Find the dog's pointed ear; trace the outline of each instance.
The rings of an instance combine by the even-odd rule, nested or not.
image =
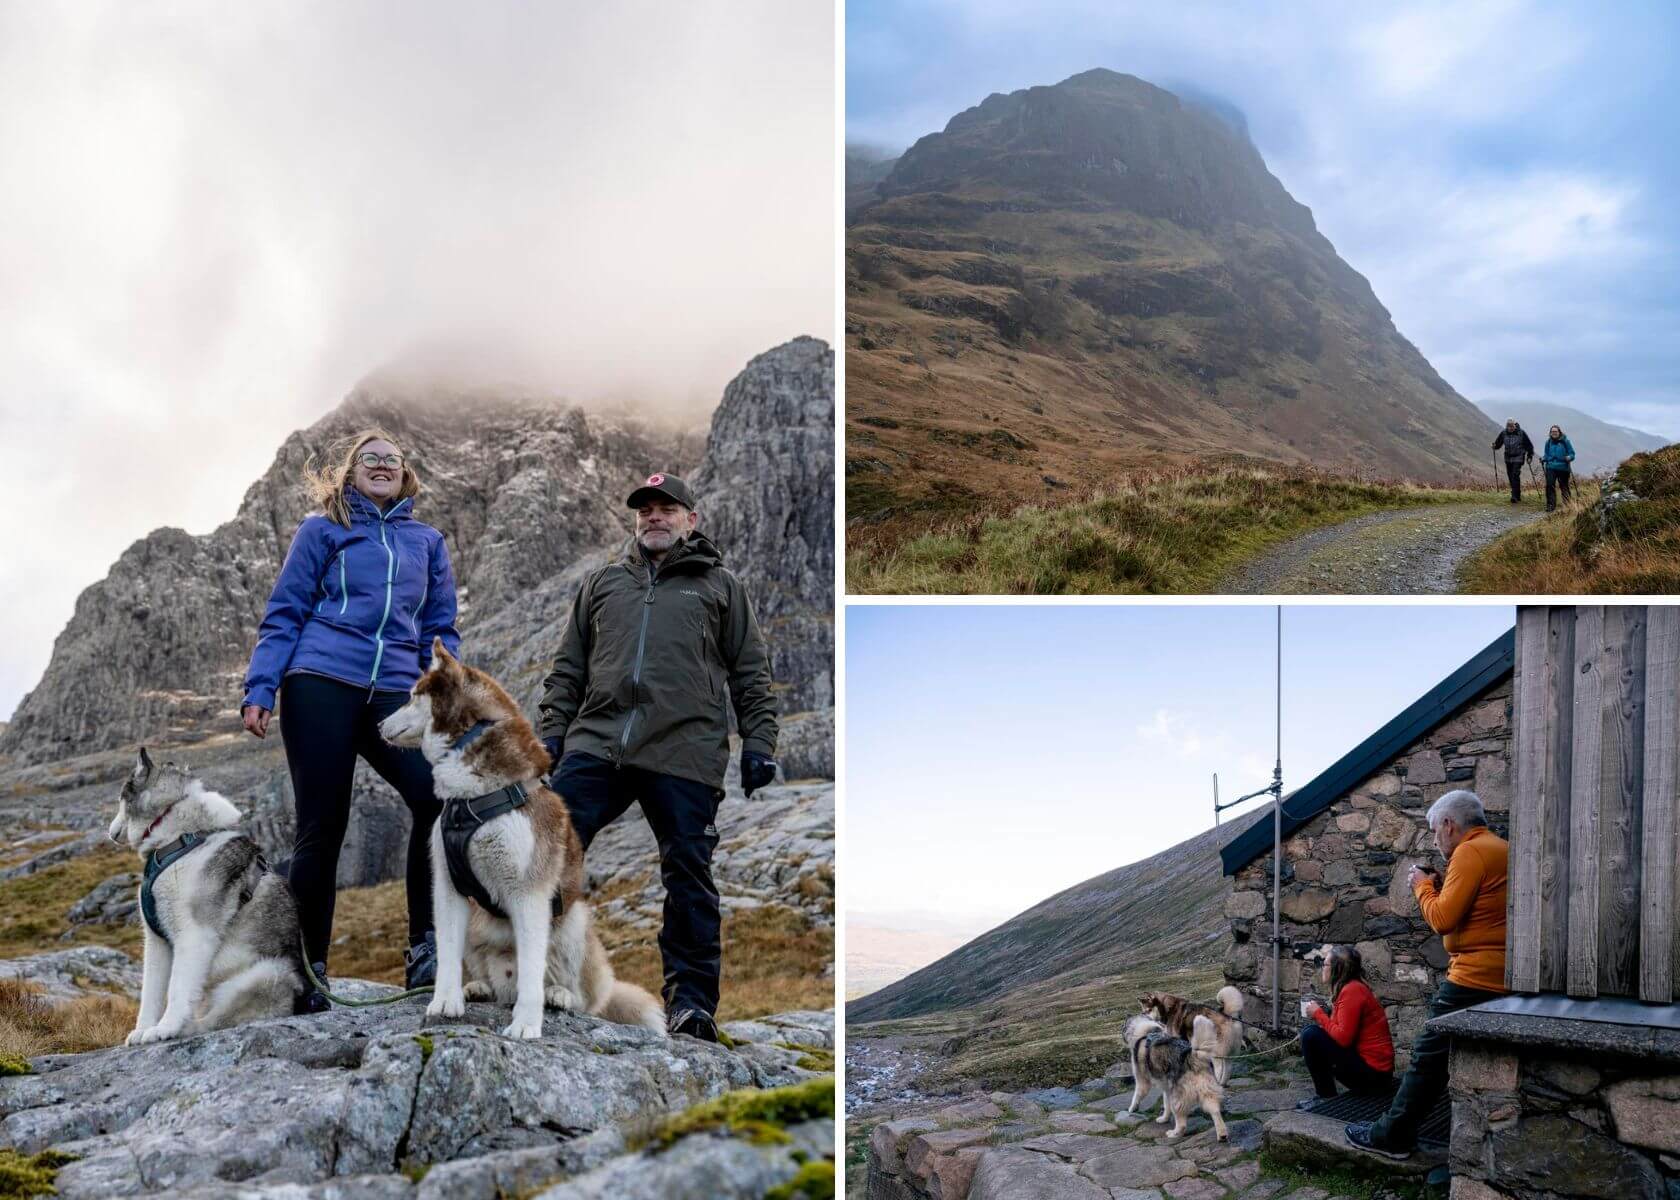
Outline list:
[[[139,747],[133,772],[132,777],[136,783],[143,783],[150,776],[154,769],[154,764],[146,748],[143,745]]]
[[[440,637],[434,637],[432,652],[434,665],[447,669],[459,665],[459,661],[452,656]]]
[[[1139,996],[1140,1010],[1146,1012],[1152,1007],[1151,997],[1147,995]]]

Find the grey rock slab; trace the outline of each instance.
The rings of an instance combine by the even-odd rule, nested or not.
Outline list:
[[[1016,1148],[990,1149],[980,1156],[967,1200],[1110,1200],[1110,1191],[1081,1177],[1072,1166],[1044,1156]]]
[[[1105,1187],[1157,1187],[1175,1180],[1196,1176],[1199,1172],[1197,1165],[1179,1157],[1170,1146],[1121,1141],[1110,1147],[1109,1152],[1088,1157],[1080,1164],[1079,1173],[1084,1177]]]
[[[1203,1178],[1187,1178],[1166,1183],[1162,1190],[1173,1200],[1221,1200],[1226,1194],[1225,1187],[1211,1180]]]
[[[1222,1106],[1223,1112],[1241,1114],[1265,1113],[1293,1109],[1298,1102],[1315,1094],[1310,1084],[1303,1084],[1286,1087],[1250,1090],[1226,1097]]]
[[[576,1139],[526,1149],[495,1152],[472,1158],[432,1165],[416,1189],[416,1200],[502,1200],[509,1196],[527,1196],[558,1179],[590,1172],[626,1152],[624,1132],[614,1127]]]
[[[835,1043],[835,1014],[831,1011],[799,1011],[753,1020],[730,1022],[720,1028],[734,1040],[743,1043],[790,1043],[832,1050]]]
[[[0,979],[13,979],[38,985],[45,997],[54,1000],[72,999],[96,992],[113,992],[138,997],[141,979],[141,965],[122,950],[102,946],[83,946],[0,961]]]
[[[416,1194],[415,1185],[406,1176],[398,1174],[344,1177],[313,1184],[283,1183],[224,1183],[192,1188],[171,1194],[186,1200],[413,1200]]]
[[[1017,1143],[1018,1148],[1056,1156],[1078,1162],[1131,1145],[1122,1137],[1105,1137],[1082,1133],[1051,1133]]]
[[[1064,1109],[1080,1107],[1085,1101],[1075,1090],[1064,1087],[1054,1087],[1026,1091],[1021,1095],[1046,1109]]]
[[[536,1200],[761,1200],[766,1191],[794,1177],[801,1168],[794,1155],[803,1152],[798,1145],[757,1146],[748,1141],[724,1135],[695,1135],[683,1139],[670,1149],[621,1159],[536,1193]],[[825,1140],[830,1147],[834,1144],[832,1123],[822,1122],[827,1131],[808,1131],[808,1141]]]

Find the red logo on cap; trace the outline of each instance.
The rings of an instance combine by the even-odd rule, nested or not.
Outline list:
[[[656,486],[662,485],[666,478],[661,474],[654,474],[647,478],[647,485]]]

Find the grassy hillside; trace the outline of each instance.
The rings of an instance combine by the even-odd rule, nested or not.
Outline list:
[[[1608,493],[1582,495],[1576,504],[1495,540],[1467,561],[1460,575],[1467,591],[1491,594],[1520,592],[1566,594],[1672,594],[1680,592],[1680,444],[1629,457],[1607,482]]]
[[[1217,848],[1241,826],[1232,824],[1207,832],[1145,860],[1114,870],[1054,896],[908,977],[846,1005],[847,1029],[858,1034],[910,1034],[939,1039],[944,1078],[1000,1088],[1082,1080],[1123,1055],[1122,1027],[1142,990],[1163,989],[1206,999],[1222,984],[1220,966],[1228,931],[1221,911],[1226,890]]]
[[[1196,593],[1212,591],[1233,567],[1272,545],[1307,530],[1376,511],[1416,505],[1488,502],[1495,493],[1478,487],[1434,488],[1399,482],[1361,481],[1315,470],[1227,460],[1202,460],[1185,466],[1122,476],[1091,496],[1055,505],[1031,505],[958,517],[913,505],[897,509],[881,483],[852,482],[848,490],[847,589],[859,593],[910,594]],[[852,506],[860,502],[890,516],[873,523],[852,521]]]

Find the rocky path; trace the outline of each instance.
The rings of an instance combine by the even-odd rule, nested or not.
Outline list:
[[[515,1041],[497,1035],[507,1011],[475,1003],[461,1020],[428,1024],[419,1000],[383,1007],[264,1022],[171,1042],[33,1059],[28,1073],[0,1079],[0,1147],[25,1156],[59,1152],[54,1185],[62,1199],[163,1194],[209,1199],[421,1200],[516,1195],[568,1200],[610,1196],[624,1200],[756,1200],[774,1189],[796,1197],[790,1183],[833,1156],[832,1084],[823,1054],[833,1045],[833,1013],[793,1013],[725,1026],[736,1045],[727,1048],[551,1011],[541,1040]],[[727,1092],[786,1088],[767,1095],[787,1107],[787,1119],[767,1118],[776,1135],[735,1136],[714,1127],[666,1136],[668,1119]],[[811,1093],[828,1089],[828,1115],[814,1114]]]
[[[899,1107],[892,1118],[874,1123],[863,1159],[865,1178],[859,1190],[848,1175],[848,1196],[873,1200],[1301,1200],[1354,1200],[1354,1190],[1335,1190],[1346,1183],[1369,1200],[1410,1193],[1397,1178],[1390,1192],[1383,1161],[1353,1175],[1322,1159],[1299,1171],[1261,1164],[1262,1143],[1275,1152],[1267,1122],[1280,1117],[1287,1125],[1296,1104],[1312,1092],[1297,1062],[1261,1065],[1236,1064],[1223,1108],[1230,1141],[1216,1141],[1210,1121],[1198,1113],[1182,1140],[1167,1139],[1168,1126],[1154,1120],[1161,1110],[1158,1096],[1146,1105],[1147,1115],[1127,1113],[1133,1092],[1128,1063],[1116,1063],[1105,1076],[1071,1087],[1048,1087],[1019,1093],[977,1092]],[[862,1061],[856,1039],[848,1039],[848,1122],[862,1097],[851,1094],[853,1062]],[[878,1059],[893,1049],[881,1046]]]
[[[1370,514],[1295,537],[1250,562],[1223,581],[1217,590],[1227,594],[1446,594],[1458,592],[1457,570],[1470,554],[1505,531],[1543,516],[1543,507],[1527,500],[1520,507],[1506,504],[1460,504],[1420,507]]]

